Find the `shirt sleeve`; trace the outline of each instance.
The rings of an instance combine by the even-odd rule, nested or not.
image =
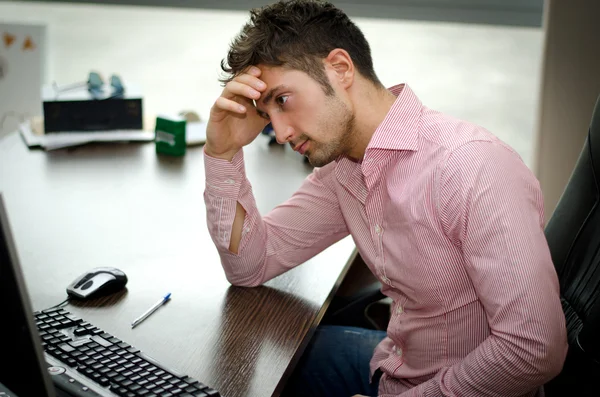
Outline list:
[[[538,181],[515,153],[500,142],[479,141],[466,144],[452,152],[443,166],[439,177],[438,200],[440,217],[447,237],[462,250],[469,276],[486,313],[491,335],[461,361],[442,369],[431,379],[402,394],[401,397],[468,396],[521,396],[533,392],[560,372],[567,352],[567,343],[565,319],[560,303],[558,278],[552,262],[544,232],[543,200]]]
[[[329,180],[334,177],[331,167],[318,168],[308,176],[299,189],[291,198],[262,217],[257,208],[250,183],[246,177],[242,149],[230,161],[213,158],[204,153],[206,177],[206,185],[204,195],[206,205],[208,229],[213,241],[217,247],[226,276],[231,284],[241,286],[257,286],[304,262],[349,234],[340,209],[337,197]],[[246,211],[238,254],[232,253],[229,249],[231,231],[235,216],[238,201]]]

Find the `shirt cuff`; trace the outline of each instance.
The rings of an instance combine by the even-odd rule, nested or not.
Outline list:
[[[243,151],[241,148],[234,156],[231,162],[226,160],[209,156],[204,150],[205,177],[206,181],[206,191],[213,195],[226,198],[237,199],[242,182],[245,180],[245,171]]]

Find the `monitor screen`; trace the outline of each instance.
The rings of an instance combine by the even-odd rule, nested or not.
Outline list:
[[[44,397],[55,395],[48,375],[39,337],[33,321],[32,310],[12,238],[2,196],[0,194],[0,303],[0,357],[0,383],[20,397],[35,396]]]

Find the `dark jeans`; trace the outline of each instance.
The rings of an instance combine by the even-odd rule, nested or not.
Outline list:
[[[353,327],[325,325],[318,328],[310,343],[286,386],[282,396],[287,397],[320,397],[350,397],[356,394],[361,394],[367,396],[377,396],[378,388],[378,380],[371,385],[369,377],[369,363],[376,346],[386,335],[386,331],[376,331]]]

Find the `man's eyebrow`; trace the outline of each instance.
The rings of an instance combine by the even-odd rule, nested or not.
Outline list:
[[[280,90],[281,89],[285,87],[283,85],[279,85],[269,90],[267,94],[261,101],[264,105],[266,105],[270,102],[274,95],[276,91]]]
[[[263,118],[267,119],[268,120],[270,119],[268,115],[265,111],[260,110],[258,107],[258,103],[260,102],[264,105],[268,105],[268,104],[272,99],[276,92],[278,91],[286,88],[286,86],[282,84],[275,87],[269,90],[262,100],[256,101],[254,101],[256,110],[259,115]]]

